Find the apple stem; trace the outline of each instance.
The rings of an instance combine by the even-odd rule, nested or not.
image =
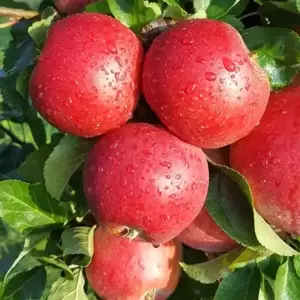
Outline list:
[[[20,19],[22,18],[26,19],[30,19],[39,15],[39,12],[35,11],[19,9],[16,9],[5,7],[0,6],[0,16],[4,16],[16,18]]]

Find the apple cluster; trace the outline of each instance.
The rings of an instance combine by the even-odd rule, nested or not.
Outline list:
[[[277,93],[270,93],[269,79],[247,48],[238,32],[229,24],[215,20],[193,20],[181,21],[156,37],[146,53],[140,40],[132,31],[111,17],[96,13],[78,13],[60,20],[51,26],[38,62],[31,76],[29,89],[33,104],[44,119],[63,132],[85,138],[95,138],[95,143],[85,162],[83,175],[84,189],[89,206],[98,224],[94,239],[94,255],[91,263],[86,269],[86,275],[90,284],[99,296],[109,299],[166,299],[175,289],[180,276],[181,242],[191,247],[209,252],[227,251],[238,245],[215,222],[204,207],[209,185],[209,172],[207,154],[224,147],[230,146],[230,165],[245,176],[251,186],[255,207],[267,221],[288,232],[300,234],[300,138],[300,106],[297,101],[300,87],[290,87]],[[160,120],[160,124],[137,122],[131,118],[142,94]]]

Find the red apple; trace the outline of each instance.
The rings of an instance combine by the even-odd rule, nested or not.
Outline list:
[[[84,188],[91,210],[94,214],[97,221],[107,228],[115,226],[125,226],[135,229],[152,242],[158,244],[171,240],[175,237],[194,220],[204,205],[208,187],[208,167],[206,157],[201,149],[185,143],[162,128],[142,123],[131,123],[124,125],[100,138],[87,157],[84,173]]]
[[[223,252],[228,251],[237,246],[237,243],[232,239],[217,225],[213,219],[209,214],[204,207],[196,218],[178,237],[181,242],[189,246],[189,247],[207,252]]]
[[[163,244],[156,248],[152,244],[142,241],[132,241],[126,238],[111,235],[107,233],[102,229],[98,228],[95,232],[94,241],[94,254],[90,265],[86,267],[85,271],[88,281],[91,286],[99,296],[109,300],[134,300],[149,299],[145,296],[149,296],[156,297],[150,299],[165,300],[175,290],[180,276],[180,267],[179,263],[182,251],[180,243],[173,241]]]
[[[231,146],[230,157],[232,167],[244,175],[250,185],[253,194],[254,204],[259,213],[270,223],[279,229],[299,235],[300,233],[300,100],[300,86],[296,87],[288,87],[277,93],[272,93],[265,113],[259,125],[250,134]]]
[[[266,107],[270,92],[270,85],[267,75],[258,65],[244,43],[239,33],[231,25],[215,20],[191,20],[180,22],[157,37],[154,41],[146,55],[143,73],[143,91],[148,102],[163,123],[174,133],[184,141],[203,148],[219,148],[230,144],[247,135],[259,122]]]
[[[143,54],[142,46],[135,34],[116,20],[108,16],[95,13],[84,13],[74,15],[59,21],[51,27],[46,41],[38,62],[31,77],[29,88],[33,103],[36,108],[45,119],[60,130],[77,136],[90,137],[98,136],[127,122],[131,117],[139,96],[139,87]]]

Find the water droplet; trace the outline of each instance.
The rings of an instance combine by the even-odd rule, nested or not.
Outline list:
[[[116,47],[114,45],[110,44],[108,44],[108,50],[113,54],[117,54],[118,53]]]
[[[233,80],[235,77],[235,75],[233,74],[230,76]]]
[[[173,69],[176,70],[178,70],[182,68],[183,66],[183,64],[181,63],[177,63],[173,65]]]
[[[37,86],[38,89],[41,89],[42,87],[41,83],[40,85],[39,83]]]
[[[122,67],[123,67],[123,64],[120,57],[119,56],[115,56],[115,59],[119,66]]]
[[[192,190],[195,190],[197,188],[197,184],[195,182],[191,184],[193,185],[191,186]]]
[[[214,81],[216,78],[216,74],[211,72],[206,72],[204,75],[206,80],[210,81]]]
[[[196,62],[200,63],[204,63],[205,61],[201,56],[197,56],[199,57],[196,57]]]
[[[133,174],[135,171],[135,169],[133,165],[131,164],[129,164],[126,168],[126,172],[129,174]]]
[[[188,84],[185,89],[185,92],[190,95],[194,93],[196,91],[197,85],[194,83],[188,83]]]
[[[89,194],[92,192],[92,188],[90,187],[89,186],[87,190]]]
[[[236,68],[235,65],[232,60],[226,57],[225,57],[222,59],[223,63],[223,64],[226,70],[230,72],[234,72]]]
[[[168,168],[169,170],[172,166],[172,163],[168,161],[162,161],[161,160],[160,165]]]
[[[64,103],[65,106],[68,107],[72,104],[72,99],[70,98],[68,98]]]
[[[177,180],[181,178],[181,174],[177,174],[175,177],[176,180],[177,178]]]
[[[194,43],[194,40],[193,39],[189,39],[185,38],[181,40],[181,43],[184,45],[189,45]]]
[[[43,94],[41,91],[38,95],[39,98],[42,98]]]
[[[118,90],[116,95],[116,99],[114,99],[118,102],[121,100],[124,95],[123,94],[121,90]]]

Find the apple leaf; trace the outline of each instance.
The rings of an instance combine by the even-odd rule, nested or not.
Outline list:
[[[51,266],[53,266],[60,269],[65,272],[65,273],[69,279],[73,279],[74,277],[72,270],[69,267],[64,261],[53,255],[52,256],[44,257],[39,257],[38,259],[46,265]]]
[[[91,147],[91,142],[83,139],[68,135],[60,140],[59,144],[55,147],[53,151],[50,155],[45,164],[44,170],[44,174],[45,182],[47,190],[52,197],[59,200],[69,180],[75,171],[80,167],[84,160],[88,152]]]
[[[107,1],[103,1],[99,2],[96,2],[89,4],[85,6],[85,11],[90,12],[96,12],[106,14],[111,14],[111,12],[108,4]]]
[[[255,235],[260,244],[269,250],[277,254],[287,256],[299,255],[299,253],[283,241],[257,212],[253,206],[252,193],[249,185],[244,177],[236,171],[225,166],[218,166],[217,174],[224,173],[219,178],[223,178],[224,174],[227,178],[225,182],[230,183],[228,189],[220,190],[220,197],[211,199],[210,202],[209,194],[206,204],[209,210],[209,212],[213,217],[219,226],[226,232],[234,238],[233,234],[237,234],[231,228],[235,228],[230,224],[234,224],[242,215],[236,216],[237,208],[234,207],[234,203],[237,204],[237,199],[242,199],[247,201],[251,204],[253,213],[252,213]],[[225,197],[228,192],[231,185],[231,191],[234,187],[232,184],[236,185],[234,193],[239,192],[239,198],[235,197]],[[235,223],[235,226],[239,226],[244,227],[243,223],[239,223]],[[216,212],[222,209],[224,212],[220,215]],[[250,235],[249,234],[250,227],[244,234]],[[249,246],[255,249],[256,244],[250,245]],[[242,243],[245,238],[239,239],[238,241]],[[244,222],[247,222],[246,215],[244,218]],[[239,214],[243,214],[245,212],[239,212]],[[253,227],[251,232],[253,234]],[[211,201],[216,198],[217,200]],[[219,186],[220,189],[223,186]],[[244,209],[247,209],[246,205]],[[247,213],[251,215],[249,211]],[[221,217],[222,214],[223,220]],[[243,222],[243,220],[239,220]]]
[[[265,70],[269,77],[273,89],[281,88],[290,84],[294,76],[300,69],[300,38],[296,33],[289,29],[285,28],[271,28],[255,26],[244,31],[242,36],[249,49],[253,54],[253,56],[261,67]]]
[[[85,266],[89,264],[93,255],[94,249],[94,234],[95,226],[91,228],[82,226],[83,227],[78,227],[68,228],[64,230],[61,237],[62,241],[62,248],[65,255],[72,255],[76,254],[83,255],[84,259],[81,261],[81,265]]]
[[[216,19],[224,16],[241,1],[239,0],[212,0],[206,11],[208,18],[211,18]]]
[[[222,281],[216,293],[214,300],[227,300],[238,299],[249,300],[258,299],[259,292],[261,280],[261,276],[260,272],[258,268],[255,264],[250,264],[245,267],[237,269],[233,272],[227,275]]]
[[[46,238],[49,233],[47,231],[46,233],[42,233],[30,235],[25,238],[23,248],[22,250],[9,269],[6,273],[4,279],[4,284],[7,279],[12,271],[27,254],[39,243]]]
[[[163,15],[165,16],[163,17],[171,18],[174,20],[181,20],[185,19],[188,15],[188,14],[180,5],[179,1],[175,0],[162,0],[168,5],[164,11]]]
[[[275,300],[285,299],[294,300],[298,300],[300,296],[300,279],[295,270],[293,263],[291,259],[288,259],[284,264],[279,267],[276,277],[275,284]]]
[[[55,146],[51,144],[47,144],[35,151],[30,153],[27,157],[25,161],[21,164],[17,170],[18,173],[26,180],[33,183],[42,182],[44,181],[44,166],[46,161],[53,150]]]
[[[161,16],[162,12],[159,4],[153,2],[141,0],[120,0],[122,1],[114,0],[107,0],[110,10],[114,17],[122,23],[127,26],[133,29],[134,31],[139,32],[141,28],[145,25]]]
[[[52,14],[46,18],[42,19],[39,21],[35,22],[28,28],[28,32],[31,37],[34,41],[37,46],[40,47],[43,45],[47,35],[49,28],[57,14],[57,13],[53,8],[52,13]]]
[[[294,266],[295,270],[299,277],[300,277],[300,256],[294,256],[293,259]]]
[[[44,0],[12,0],[16,3],[26,4],[29,8],[33,9],[37,9],[39,8],[41,4]]]
[[[193,0],[193,5],[195,12],[202,11],[206,12],[206,11],[210,5],[212,1],[213,0]]]
[[[260,287],[258,300],[273,300],[275,296],[274,295],[274,291],[273,289],[267,280],[266,281],[263,275],[262,277],[261,285]]]
[[[77,269],[74,273],[74,278],[73,280],[69,280],[66,278],[61,277],[54,283],[49,294],[48,299],[49,300],[62,300],[60,299],[69,300],[79,299],[82,300],[88,300],[88,299],[84,291],[84,287],[85,281],[83,274],[82,269]]]
[[[215,168],[217,167],[211,167],[209,189],[206,202],[206,207],[211,215],[219,226],[228,234],[242,245],[254,248],[260,246],[255,234],[252,209],[251,205],[243,193],[243,192],[229,176],[225,173],[226,167]]]
[[[46,274],[46,282],[44,290],[40,300],[48,300],[48,297],[50,292],[53,285],[57,280],[57,279],[61,277],[61,270],[51,266],[45,266]]]
[[[258,262],[264,260],[271,255],[272,255],[272,253],[267,251],[260,252],[258,251],[253,251],[252,249],[246,248],[232,263],[229,267],[230,270],[233,270],[237,268],[244,267],[248,264]]]
[[[46,274],[45,269],[42,265],[29,271],[23,272],[18,274],[12,278],[4,288],[3,294],[1,296],[1,300],[19,300],[36,299],[40,299],[43,293],[44,288],[46,281]]]
[[[0,217],[11,227],[21,233],[46,226],[57,225],[64,223],[67,219],[67,215],[66,210],[51,198],[50,198],[42,184],[31,185],[27,183],[13,180],[8,180],[0,182],[0,196],[1,200],[0,211]]]
[[[234,249],[226,254],[219,257],[215,259],[200,263],[192,265],[188,265],[184,263],[179,263],[187,275],[193,279],[202,283],[212,283],[216,281],[223,276],[229,272],[229,268],[232,263],[239,257],[242,251],[241,249]]]

